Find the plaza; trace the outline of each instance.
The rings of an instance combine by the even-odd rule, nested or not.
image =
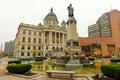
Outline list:
[[[120,50],[119,45],[119,34],[120,26],[119,28],[120,16],[120,12],[117,10],[113,10],[102,15],[96,22],[96,24],[91,25],[88,29],[89,37],[79,37],[77,30],[77,23],[78,21],[74,13],[74,8],[71,3],[70,3],[67,8],[68,12],[68,16],[66,22],[63,18],[63,20],[60,25],[56,14],[54,13],[53,8],[51,8],[48,14],[44,17],[43,22],[42,24],[40,21],[38,25],[36,25],[25,23],[20,23],[14,41],[8,42],[6,43],[5,47],[7,46],[6,50],[6,54],[1,54],[0,57],[0,80],[99,80],[103,79],[110,80],[115,80],[113,79],[119,80],[120,78],[118,75],[120,72],[119,73],[120,68],[119,63],[120,62],[119,55]],[[9,48],[7,47],[10,47],[13,52],[9,52]],[[115,74],[116,75],[112,75],[111,71]],[[105,28],[104,30],[102,29]]]
[[[21,76],[18,74],[16,74],[8,73],[5,68],[6,68],[8,60],[8,59],[9,58],[5,57],[0,59],[2,62],[0,62],[0,80],[70,80],[70,78],[63,77],[66,75],[59,77],[61,76],[57,77],[49,78],[45,72],[32,71],[38,74],[33,77],[28,76],[28,77]],[[75,74],[73,79],[76,80],[93,80],[91,77],[97,74]]]

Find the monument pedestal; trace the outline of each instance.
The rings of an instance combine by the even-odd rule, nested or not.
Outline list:
[[[69,61],[64,65],[67,67],[83,67],[83,64],[80,64],[80,60],[73,59],[69,59],[71,60]]]

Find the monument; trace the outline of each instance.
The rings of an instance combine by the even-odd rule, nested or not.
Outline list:
[[[77,22],[74,16],[74,13],[73,12],[74,10],[71,3],[68,7],[68,17],[69,17],[67,21],[68,31],[68,33],[66,45],[67,51],[70,56],[70,61],[69,61],[64,65],[69,66],[76,66],[74,67],[79,66],[79,67],[84,65],[80,64],[80,60],[75,59],[73,58],[75,54],[81,55],[80,54],[81,51],[80,46],[78,40],[77,28],[76,27]]]

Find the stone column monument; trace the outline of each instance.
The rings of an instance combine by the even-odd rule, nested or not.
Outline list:
[[[73,12],[74,10],[71,3],[68,7],[68,18],[67,22],[68,30],[68,34],[67,38],[66,47],[70,56],[70,61],[65,65],[68,66],[81,66],[82,64],[81,65],[79,60],[75,60],[74,57],[75,54],[78,54],[79,55],[81,51],[80,46],[78,40],[77,28],[76,27],[77,22],[74,16],[74,13]]]

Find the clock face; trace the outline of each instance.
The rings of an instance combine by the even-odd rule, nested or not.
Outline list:
[[[71,25],[73,22],[73,20],[70,20]]]

